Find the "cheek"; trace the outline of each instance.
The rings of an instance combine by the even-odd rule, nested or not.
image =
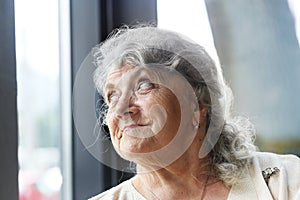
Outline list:
[[[108,110],[106,117],[107,126],[108,126],[110,134],[113,134],[115,131],[117,127],[117,126],[114,122],[113,117],[110,110],[109,112]]]
[[[153,102],[145,109],[148,111],[147,114],[152,120],[154,122],[153,124],[152,131],[156,134],[164,128],[168,128],[170,131],[170,127],[173,131],[173,128],[176,129],[180,123],[181,119],[181,111],[179,102],[176,97],[172,92],[168,90],[164,90],[157,95],[154,95],[151,102]]]
[[[165,91],[162,96],[157,97],[158,103],[164,107],[167,113],[169,119],[173,118],[177,118],[180,117],[180,104],[176,96],[170,91]]]
[[[152,132],[155,134],[159,133],[161,131],[165,124],[167,120],[168,115],[165,109],[162,105],[158,104],[156,104],[152,106],[151,107],[149,110],[149,117],[152,119],[153,123]]]

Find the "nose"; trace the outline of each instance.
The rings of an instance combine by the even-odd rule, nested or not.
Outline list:
[[[131,94],[132,95],[125,95],[123,96],[119,99],[115,109],[114,114],[115,118],[120,119],[124,119],[135,116],[140,110],[138,106],[135,103],[135,96]]]

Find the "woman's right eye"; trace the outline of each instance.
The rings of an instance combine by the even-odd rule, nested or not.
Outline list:
[[[138,90],[137,88],[138,93],[143,94],[149,93],[151,90],[155,88],[155,84],[154,84],[148,80],[144,81],[142,81],[138,86]]]
[[[111,92],[107,95],[107,99],[108,103],[113,103],[117,101],[119,97],[117,93],[115,92]]]

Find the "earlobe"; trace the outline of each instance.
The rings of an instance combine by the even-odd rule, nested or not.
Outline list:
[[[207,114],[208,110],[208,106],[205,105],[201,103],[199,103],[199,108],[197,105],[197,108],[194,108],[194,113],[192,122],[193,126],[198,128],[205,123],[206,123]]]
[[[192,123],[195,128],[200,128],[200,126],[204,124],[205,123],[206,123],[207,110],[208,110],[206,106],[201,106],[200,108],[200,112],[198,109],[198,111],[194,111],[194,115],[193,118]]]
[[[199,128],[200,115],[200,111],[198,110],[199,111],[194,111],[194,115],[192,121],[193,126],[196,128],[196,127]]]

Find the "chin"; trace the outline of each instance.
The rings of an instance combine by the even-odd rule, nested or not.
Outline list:
[[[140,138],[132,136],[126,135],[124,135],[120,140],[119,145],[120,143],[120,151],[124,153],[124,154],[137,153],[148,153],[154,151],[154,149],[148,147],[154,147],[153,140],[150,139],[152,138]]]
[[[116,141],[113,142],[116,151],[123,159],[135,162],[137,158],[138,159],[139,159],[147,154],[157,150],[150,147],[156,146],[151,138],[139,138],[126,135],[123,135],[121,138]]]

